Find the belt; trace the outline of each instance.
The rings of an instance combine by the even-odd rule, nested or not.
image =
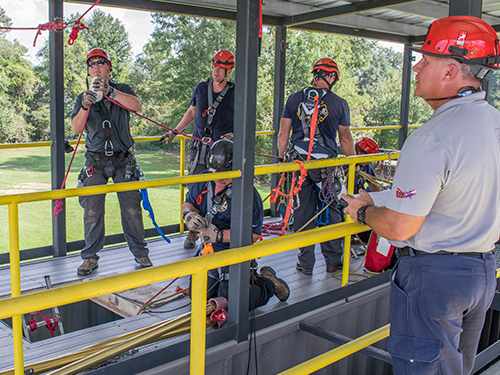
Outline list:
[[[397,257],[400,258],[406,256],[411,256],[410,249],[412,250],[414,255],[431,255],[429,254],[436,255],[459,255],[478,256],[490,254],[494,254],[492,250],[487,252],[450,252],[441,250],[437,252],[432,252],[434,253],[414,249],[409,247],[402,248],[396,248],[395,252]]]

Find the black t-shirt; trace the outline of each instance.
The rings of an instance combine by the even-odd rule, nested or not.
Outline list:
[[[322,97],[318,114],[318,119],[317,126],[324,139],[326,145],[337,152],[336,136],[339,126],[350,126],[350,116],[349,107],[346,101],[334,93],[330,92]],[[282,116],[284,118],[288,118],[292,120],[292,143],[299,141],[304,139],[304,135],[302,123],[300,117],[302,108],[302,103],[304,99],[304,92],[302,90],[291,94],[286,103]]]
[[[214,142],[227,133],[233,132],[234,104],[234,87],[228,89],[223,99],[217,108],[212,123],[212,128],[213,132],[212,139]],[[193,132],[193,136],[199,138],[203,138],[205,125],[206,126],[208,116],[205,112],[212,103],[208,104],[208,83],[205,81],[199,83],[194,90],[189,104],[196,107],[195,126]],[[213,93],[213,97],[212,99],[214,102],[219,93]]]

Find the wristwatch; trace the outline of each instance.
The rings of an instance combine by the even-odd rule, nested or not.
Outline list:
[[[108,97],[113,100],[115,99],[116,95],[116,89],[112,87],[110,87],[110,91],[108,93]]]
[[[358,209],[357,214],[357,220],[360,224],[365,225],[366,225],[365,220],[365,213],[366,209],[371,205],[365,205]]]

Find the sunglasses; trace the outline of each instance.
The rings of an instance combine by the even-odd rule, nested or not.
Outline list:
[[[88,63],[88,66],[93,68],[97,65],[98,66],[102,66],[108,63],[107,62],[107,61],[103,59],[98,60],[90,61]]]

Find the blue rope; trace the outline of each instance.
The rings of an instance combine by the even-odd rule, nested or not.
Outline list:
[[[158,225],[155,219],[154,212],[149,200],[148,193],[147,189],[140,189],[142,196],[142,203],[143,207],[149,214],[149,216],[158,233],[167,243],[171,243],[171,242],[167,236],[166,238],[166,236]],[[138,171],[137,171],[141,181],[145,181],[144,174],[139,168]]]

